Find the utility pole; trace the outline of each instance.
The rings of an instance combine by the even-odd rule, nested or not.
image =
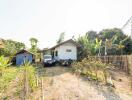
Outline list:
[[[132,18],[131,20],[131,40],[132,38]]]
[[[130,22],[131,25],[131,34],[130,35],[132,40],[132,15],[128,20],[123,26],[121,29],[123,30]]]

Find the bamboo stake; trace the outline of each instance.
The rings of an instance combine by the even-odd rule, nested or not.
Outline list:
[[[39,84],[38,71],[37,71],[37,75],[36,75],[36,86],[38,87]],[[37,63],[36,63],[36,68],[37,68]],[[38,69],[37,70],[38,70]]]
[[[28,80],[27,69],[25,74],[26,80],[26,96],[27,98],[29,93],[28,84]]]
[[[38,88],[39,82],[38,77],[38,73],[36,76],[36,85]]]
[[[24,86],[23,84],[24,87],[23,88],[23,100],[26,100],[26,69],[24,69],[23,77],[24,76],[23,82]]]
[[[41,79],[41,90],[42,96],[42,100],[44,100],[44,93],[43,80],[43,76]]]

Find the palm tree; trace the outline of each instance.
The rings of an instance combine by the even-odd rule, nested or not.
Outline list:
[[[30,38],[31,47],[30,50],[31,52],[36,54],[37,52],[37,46],[38,40],[35,38]]]
[[[30,38],[31,47],[32,45],[36,45],[38,42],[39,41],[35,38]]]

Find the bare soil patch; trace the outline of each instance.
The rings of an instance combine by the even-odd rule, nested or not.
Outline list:
[[[130,77],[125,74],[125,73],[117,71],[112,71],[113,77],[114,79],[115,89],[107,86],[101,85],[96,84],[96,82],[90,81],[85,77],[80,76],[80,77],[77,76],[71,72],[71,68],[67,67],[58,66],[52,67],[48,67],[44,68],[40,65],[39,64],[38,71],[39,78],[43,77],[44,96],[45,99],[43,100],[132,100],[132,92],[130,89],[130,83],[129,79]],[[6,98],[7,96],[9,100],[21,100],[20,95],[15,93],[17,92],[18,79],[17,77],[9,86],[7,90],[4,95]],[[41,100],[42,96],[41,87],[40,87],[36,89],[36,91],[31,94],[29,100]],[[41,82],[41,80],[40,79],[39,81],[39,87]]]
[[[88,79],[83,77],[78,77],[71,72],[70,68],[59,66],[55,66],[57,67],[49,67],[45,68],[46,71],[44,77],[44,92],[45,100],[132,100],[132,96],[129,88],[125,82],[126,82],[127,78],[125,80],[125,74],[123,78],[121,75],[122,81],[123,79],[122,83],[118,81],[115,80],[115,83],[116,89],[110,88],[112,87],[103,86],[95,84],[95,82],[88,81]],[[121,89],[128,90],[128,91],[121,92]],[[120,74],[116,76],[116,80],[118,76],[119,79]],[[121,86],[127,86],[127,88],[123,87]]]

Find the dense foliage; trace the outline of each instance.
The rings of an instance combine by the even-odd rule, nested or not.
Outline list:
[[[29,92],[32,92],[36,87],[36,76],[35,67],[32,66],[29,62],[25,62],[21,69],[23,74],[20,78],[20,84],[23,88],[23,84],[25,88],[28,88]],[[25,91],[26,91],[26,90],[25,89]]]
[[[77,73],[87,76],[91,79],[101,81],[107,83],[107,79],[109,75],[108,71],[106,70],[109,68],[107,64],[100,62],[102,61],[98,58],[89,57],[85,58],[82,60],[83,61],[73,63],[72,66],[74,72]]]
[[[10,64],[9,63],[9,59],[4,57],[5,56],[0,56],[0,76],[1,78],[3,74],[5,69],[6,69],[6,66],[7,68]]]
[[[38,40],[35,38],[30,38],[30,42],[31,46],[30,51],[31,52],[35,54],[36,54],[38,49],[37,46]]]
[[[105,29],[101,31],[98,33],[95,31],[89,31],[83,36],[81,36],[77,39],[76,40],[78,44],[79,42],[80,46],[78,49],[78,56],[79,60],[84,58],[88,56],[89,55],[116,55],[131,54],[132,52],[132,39],[128,36],[125,34],[124,34],[122,30],[117,28],[112,28],[114,29]]]
[[[3,91],[4,93],[4,90],[8,87],[10,82],[14,79],[15,79],[20,70],[20,68],[18,67],[9,67],[5,69],[3,74],[1,78],[0,76],[0,95]]]
[[[10,66],[9,59],[4,57],[5,56],[0,56],[0,93],[2,93],[7,87],[10,81],[14,79],[15,78],[17,73],[18,73],[18,68],[8,67]]]
[[[17,52],[22,49],[25,49],[25,44],[23,43],[11,40],[2,40],[4,45],[4,48],[0,48],[0,55],[8,56],[8,57],[13,55]]]
[[[80,37],[79,37],[77,41],[78,43],[79,45],[80,43],[80,47],[78,49],[78,58],[81,59],[82,59],[89,55],[95,55],[96,53],[95,47],[95,43],[94,42],[89,40],[86,36],[82,36]]]

